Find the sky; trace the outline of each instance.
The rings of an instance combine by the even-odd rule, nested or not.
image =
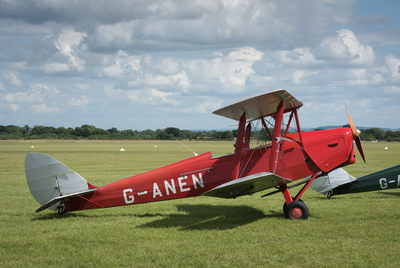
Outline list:
[[[302,128],[347,124],[345,108],[347,104],[356,126],[400,129],[400,1],[371,1],[319,0],[299,1],[203,0],[185,1],[154,0],[142,1],[114,0],[0,0],[0,125],[74,127],[88,124],[105,129],[111,128],[140,130],[173,127],[184,129],[231,129],[236,122],[213,114],[214,110],[244,99],[279,89],[285,89],[304,104],[299,113]]]

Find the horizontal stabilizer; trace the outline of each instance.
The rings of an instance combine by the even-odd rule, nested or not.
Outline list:
[[[253,120],[261,118],[266,116],[273,115],[278,111],[278,107],[281,102],[283,102],[284,112],[288,112],[294,109],[300,108],[304,104],[295,98],[285,90],[276,91],[261,95],[238,102],[215,111],[212,113],[219,115],[235,120],[239,121],[243,113],[245,113],[248,120]]]
[[[93,188],[95,189],[91,189],[74,193],[69,194],[61,196],[56,197],[50,200],[45,203],[35,211],[38,212],[39,212],[44,210],[61,201],[74,197],[88,194],[97,191],[97,188]]]
[[[220,185],[204,193],[202,195],[224,198],[235,198],[239,196],[252,194],[263,190],[291,182],[292,180],[284,178],[273,173],[265,172],[259,173],[237,179]]]
[[[343,169],[342,168],[338,168],[328,173],[327,175],[316,178],[310,185],[310,186],[313,190],[318,192],[324,194],[339,186],[356,180],[356,178],[352,176]]]

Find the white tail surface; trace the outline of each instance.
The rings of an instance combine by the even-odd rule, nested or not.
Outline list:
[[[316,178],[310,185],[310,186],[313,190],[321,193],[324,194],[339,186],[356,180],[356,178],[351,175],[341,168],[338,168],[328,173],[327,175]]]
[[[56,198],[57,198],[75,193],[89,190],[89,186],[86,180],[76,173],[54,158],[45,154],[34,152],[29,152],[26,157],[25,162],[25,168],[27,183],[34,198],[42,205]],[[60,203],[61,202],[57,202],[49,207],[46,207],[52,210],[56,210]]]

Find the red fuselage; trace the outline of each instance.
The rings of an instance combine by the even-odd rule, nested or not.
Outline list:
[[[239,178],[262,172],[271,172],[294,181],[310,176],[319,172],[328,172],[340,166],[344,166],[355,162],[355,157],[352,131],[348,128],[342,128],[329,130],[301,132],[301,138],[299,133],[289,134],[281,138],[274,153],[271,144],[249,149],[249,139],[245,139],[239,153],[213,158],[209,152],[115,182],[99,188],[92,194],[81,197],[75,197],[65,202],[66,211],[111,207],[197,196],[221,184],[237,179],[233,172],[239,162],[238,173]],[[271,165],[270,159],[275,154],[276,158],[275,165]]]

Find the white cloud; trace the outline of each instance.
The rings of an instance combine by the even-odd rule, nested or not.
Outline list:
[[[22,91],[18,92],[5,94],[4,99],[7,103],[20,103],[33,102],[37,102],[42,100],[41,96],[37,95],[36,93],[31,91],[27,92],[20,92]]]
[[[95,33],[95,42],[102,46],[110,46],[123,47],[129,45],[133,40],[133,33],[135,29],[135,21],[130,21],[128,22],[121,22],[109,25],[101,25],[96,28]]]
[[[381,73],[376,73],[372,75],[371,80],[374,84],[380,84],[384,82],[385,80],[384,75]]]
[[[73,97],[68,100],[68,105],[76,107],[78,107],[86,105],[88,103],[88,99],[87,96],[82,96],[78,97]]]
[[[18,104],[14,104],[13,102],[13,104],[3,103],[0,102],[0,109],[4,109],[8,111],[17,112],[19,111],[19,106]],[[0,119],[2,118],[0,114]]]
[[[389,70],[392,80],[397,81],[399,81],[400,79],[400,58],[398,58],[392,55],[391,55],[387,57],[386,58],[386,64]]]
[[[79,50],[87,48],[83,43],[83,39],[88,35],[84,32],[78,32],[71,28],[64,28],[58,36],[57,40],[54,41],[54,44],[58,51],[64,56],[68,58],[68,62],[70,67],[75,70],[81,72],[85,70],[85,63],[82,59],[77,56]],[[58,67],[58,70],[53,68],[53,71],[65,71],[65,67],[61,66],[61,64],[53,63],[49,63],[51,66],[46,68],[54,67]]]
[[[157,75],[149,74],[145,74],[142,83],[147,86],[151,87],[168,88],[172,88],[176,85],[185,91],[188,89],[191,84],[191,81],[188,76],[186,72],[187,71],[182,71],[179,73],[168,75],[163,75],[161,74]]]
[[[166,104],[174,105],[178,102],[174,100],[170,97],[172,97],[174,93],[172,92],[165,92],[152,88],[148,89],[136,90],[131,90],[127,92],[127,96],[130,101],[134,103],[144,104],[142,103],[151,104],[155,104],[159,105]]]
[[[70,66],[69,65],[64,63],[51,62],[46,64],[43,67],[44,72],[47,73],[52,73],[65,72],[70,70]]]
[[[123,51],[118,51],[117,55],[115,56],[112,64],[106,67],[102,70],[102,74],[107,77],[115,78],[119,78],[125,76],[131,76],[133,75],[141,69],[141,57],[135,56],[130,56],[126,53]]]
[[[14,112],[18,111],[19,109],[19,105],[17,104],[10,104],[10,109]]]
[[[16,62],[11,64],[11,67],[14,69],[23,70],[27,67],[26,66],[27,63],[23,61],[21,62]]]
[[[358,106],[360,106],[362,108],[370,108],[372,103],[371,99],[364,99],[366,98],[362,99],[357,102]]]
[[[389,93],[390,94],[400,94],[400,86],[394,85],[392,86],[391,86],[385,89],[385,91]]]
[[[61,110],[57,107],[52,106],[54,107],[49,106],[45,103],[42,103],[38,104],[33,104],[32,107],[33,110],[39,113],[51,113],[58,112]]]
[[[316,72],[314,71],[296,70],[295,70],[292,77],[293,77],[293,80],[294,84],[304,84],[308,83],[307,78],[307,76],[310,76],[316,74]]]
[[[201,117],[186,117],[182,114],[194,112],[202,117],[223,103],[228,104],[236,100],[278,88],[285,88],[305,103],[322,103],[306,120],[313,126],[319,122],[336,122],[335,105],[325,104],[332,98],[347,99],[349,103],[364,100],[357,108],[367,104],[367,97],[375,102],[379,96],[389,99],[376,114],[376,119],[389,110],[398,112],[397,100],[399,95],[400,63],[399,55],[395,54],[400,39],[391,14],[387,14],[384,25],[371,24],[367,27],[354,23],[354,14],[359,14],[354,1],[310,0],[299,3],[291,0],[271,1],[256,0],[148,1],[134,1],[114,0],[118,2],[89,0],[85,1],[41,1],[37,2],[14,0],[4,2],[0,11],[0,99],[1,116],[10,124],[27,120],[34,104],[37,111],[56,111],[58,107],[68,112],[59,115],[61,121],[74,126],[73,118],[84,117],[76,107],[87,105],[86,109],[97,109],[99,127],[125,127],[136,113],[152,114],[151,110],[178,111],[175,122],[196,121]],[[140,128],[146,124],[155,128],[161,126],[151,118],[144,120],[136,118],[137,125],[127,125]],[[53,123],[51,116],[41,115],[40,119]],[[160,114],[159,122],[165,121],[166,112]],[[209,127],[214,123],[208,121],[202,127]],[[395,125],[397,121],[392,119],[387,125]],[[38,122],[36,117],[29,124]]]
[[[154,58],[150,56],[131,56],[123,51],[119,51],[117,55],[112,59],[113,63],[107,66],[101,71],[101,75],[112,78],[119,78],[128,79],[128,87],[139,88],[152,88],[165,89],[167,88],[174,91],[179,90],[186,92],[191,84],[191,80],[185,70],[180,70],[180,65],[179,63],[170,58]],[[105,58],[104,61],[109,62],[109,58]]]
[[[127,95],[127,92],[119,89],[115,89],[113,84],[105,84],[103,88],[105,94],[107,98],[117,100],[126,100],[127,98],[126,93]]]
[[[24,91],[20,91],[13,93],[9,93],[5,94],[4,98],[6,102],[11,103],[25,103],[42,102],[49,97],[51,97],[55,96],[61,92],[55,87],[40,83],[36,83],[31,85],[31,86],[28,90]]]
[[[223,103],[223,100],[214,98],[206,98],[206,100],[203,100],[195,106],[193,110],[189,111],[191,112],[208,113],[209,113],[218,109],[219,108],[221,108]]]
[[[11,84],[15,86],[22,86],[22,82],[21,81],[18,77],[17,73],[16,73],[12,71],[6,70],[8,71],[4,71],[3,74],[4,79],[8,81]]]
[[[178,101],[172,97],[177,96],[177,93],[173,92],[162,91],[154,88],[148,88],[136,90],[125,90],[117,89],[112,85],[105,85],[104,88],[105,95],[109,98],[116,100],[128,100],[135,104],[146,105],[161,105],[165,104],[170,105],[177,105]]]
[[[322,62],[321,60],[317,60],[313,54],[311,52],[309,48],[305,47],[306,48],[296,48],[292,50],[279,50],[274,53],[275,60],[276,58],[280,64],[281,63],[288,65],[300,65],[305,66],[321,64]]]
[[[88,20],[92,20],[97,23],[93,34],[90,39],[92,45],[104,49],[130,49],[143,48],[148,49],[198,47],[222,44],[229,47],[236,46],[243,46],[255,43],[263,47],[274,48],[279,47],[283,43],[291,45],[297,43],[303,46],[316,43],[329,29],[330,23],[346,23],[351,17],[351,1],[329,1],[311,0],[298,4],[290,0],[284,0],[276,2],[257,0],[247,1],[157,1],[125,3],[122,5],[133,14],[128,15],[122,9],[117,15],[114,11],[118,7],[102,7],[107,9],[107,15],[99,16],[98,8],[89,10],[86,15]],[[80,4],[78,8],[83,9],[87,6]]]
[[[212,59],[195,60],[188,63],[188,68],[193,76],[198,76],[198,80],[202,80],[207,83],[214,84],[217,82],[218,87],[222,87],[232,92],[237,92],[242,90],[250,76],[256,73],[253,68],[254,63],[262,59],[263,53],[252,47],[243,47],[232,50],[228,55],[216,55],[216,57]]]
[[[57,87],[46,84],[40,83],[35,83],[31,85],[32,91],[37,93],[38,94],[45,95],[54,96],[60,93],[60,92]]]
[[[347,71],[348,84],[354,86],[368,85],[368,82],[367,73],[366,69],[358,68],[359,69],[355,68],[356,69],[351,69]]]
[[[321,45],[322,50],[326,57],[333,59],[339,60],[343,63],[355,64],[359,65],[368,64],[372,64],[375,58],[375,54],[372,46],[364,45],[360,44],[360,43],[355,35],[351,30],[346,29],[342,29],[337,31],[335,36],[331,36],[324,39]]]
[[[171,75],[175,74],[179,72],[179,67],[180,67],[178,62],[170,58],[163,58],[155,60],[151,59],[151,57],[146,57],[146,59],[148,62],[153,68],[153,69],[159,73],[166,75]]]

